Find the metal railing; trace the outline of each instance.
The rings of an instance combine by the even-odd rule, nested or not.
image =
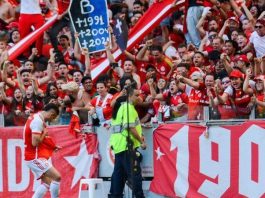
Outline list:
[[[252,109],[248,119],[211,119],[210,114],[210,108],[207,106],[206,105],[203,109],[203,119],[199,120],[185,120],[180,121],[176,120],[172,121],[165,121],[165,123],[190,123],[197,124],[205,126],[220,125],[229,125],[240,124],[248,120],[264,120],[265,118],[256,118],[256,108],[254,108]],[[60,123],[60,118],[58,118],[57,121],[58,122],[50,123],[50,125],[69,125],[70,117],[67,122]],[[156,127],[159,123],[163,123],[161,119],[162,116],[160,114],[158,117],[158,123],[157,123],[153,124],[153,127]],[[4,116],[1,116],[2,120],[0,123],[0,126],[2,127],[6,126],[4,124],[3,118],[4,120]],[[14,126],[9,126],[12,127],[16,127]]]

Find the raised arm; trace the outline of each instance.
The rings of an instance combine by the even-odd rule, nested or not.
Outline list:
[[[38,51],[37,48],[32,48],[32,52],[28,59],[28,60],[33,61],[36,56],[38,55]]]
[[[222,95],[218,94],[220,91],[218,87],[215,87],[216,97],[215,99],[214,97],[214,103],[215,105],[222,104],[223,104],[228,100],[229,96],[225,91]]]
[[[265,75],[265,56],[263,56],[261,60],[261,65],[260,65],[262,72],[263,75]]]
[[[74,56],[77,60],[81,60],[81,47],[80,49],[78,38],[79,40],[79,33],[77,32],[75,32],[74,37],[75,37],[74,52]]]
[[[208,89],[207,90],[207,95],[209,99],[209,105],[210,107],[214,107],[218,104],[215,104],[214,99],[212,92]]]
[[[152,98],[156,98],[157,94],[155,90],[155,83],[153,78],[149,78],[147,81],[147,83],[149,86],[150,91]]]
[[[253,16],[248,8],[245,3],[247,3],[243,0],[242,4],[241,4],[244,11],[248,19],[254,27],[255,24],[255,20]]]
[[[177,75],[177,79],[185,84],[187,84],[195,89],[199,89],[200,85],[200,83],[198,82],[196,82],[192,80],[179,75]]]
[[[208,58],[208,52],[206,51],[204,51],[204,46],[206,45],[208,38],[206,34],[203,39],[201,41],[198,51],[202,52],[206,58],[207,56]]]
[[[231,5],[238,17],[241,17],[243,13],[242,12],[234,0],[230,0],[230,3]]]
[[[113,55],[112,54],[110,44],[111,43],[107,42],[105,44],[105,48],[107,56],[108,59],[110,63],[115,63],[116,62]]]
[[[146,43],[138,53],[136,57],[137,59],[143,61],[148,62],[149,60],[148,55],[147,57],[146,53],[149,47],[150,48],[153,44],[153,40],[147,40]]]
[[[16,85],[15,81],[12,80],[7,77],[7,67],[8,61],[5,61],[3,66],[3,70],[2,77],[3,82],[5,82],[7,86],[8,85],[10,87],[15,87]]]
[[[265,15],[265,11],[263,11],[258,18],[258,19],[262,19]]]
[[[127,55],[125,56],[131,60],[136,61],[136,56],[126,50],[125,49],[124,54]]]
[[[227,19],[223,25],[221,29],[218,34],[218,37],[222,38],[229,24],[229,20]]]
[[[89,52],[87,48],[83,48],[82,51],[82,53],[85,57],[85,69],[86,67],[84,75],[91,76],[91,64],[90,59]]]
[[[248,52],[254,48],[253,44],[251,42],[247,42],[249,43],[241,50],[239,52],[244,54]]]
[[[243,91],[247,94],[248,94],[252,95],[253,93],[253,89],[249,87],[249,83],[250,77],[252,73],[251,69],[247,69],[246,71],[246,75],[243,85]]]
[[[0,91],[2,98],[2,99],[6,104],[10,105],[12,102],[12,97],[7,97],[5,92],[4,87],[5,86],[4,82],[1,82],[0,85]]]
[[[261,74],[261,73],[265,74],[263,72],[265,68],[262,68],[261,65],[261,59],[256,57],[254,59],[254,67],[253,68],[254,72],[254,76],[257,76]]]
[[[228,55],[226,53],[222,53],[220,59],[221,57],[221,61],[223,61],[225,68],[228,74],[230,74],[232,71],[233,70],[231,65],[230,62]]]
[[[32,85],[34,92],[35,95],[38,96],[41,94],[43,94],[43,91],[41,90],[39,90],[37,80],[36,78],[32,77]]]
[[[202,16],[196,26],[196,27],[199,32],[202,38],[203,37],[206,35],[206,32],[203,27],[205,20],[205,19],[207,15],[207,13],[203,15]]]
[[[117,64],[117,65],[117,67],[114,67],[113,69],[118,75],[120,78],[124,73],[124,72],[122,68],[118,66],[118,64],[119,63],[116,63],[116,62],[113,55],[112,55],[110,47],[110,43],[108,42],[106,42],[105,46],[107,57],[111,65],[112,64]]]
[[[54,73],[54,68],[55,64],[53,60],[50,59],[48,63],[47,70],[47,76],[45,76],[39,79],[38,82],[39,85],[42,85],[49,82],[53,77]]]
[[[22,81],[20,72],[21,70],[21,68],[17,70],[17,78],[19,87],[21,91],[24,96],[26,95],[26,89]]]
[[[116,37],[113,32],[113,30],[111,26],[109,26],[108,29],[110,33],[111,42],[110,40],[111,44],[111,51],[113,52],[118,49],[118,45],[116,41]]]

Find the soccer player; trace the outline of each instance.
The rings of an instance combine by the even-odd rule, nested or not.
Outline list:
[[[48,132],[46,126],[46,121],[50,122],[58,116],[59,110],[57,106],[53,103],[49,103],[44,107],[43,111],[37,113],[30,116],[27,121],[24,128],[25,160],[27,165],[35,175],[37,179],[41,179],[42,183],[36,190],[32,198],[42,198],[50,188],[51,198],[57,198],[59,193],[59,187],[61,178],[60,174],[51,164],[48,160],[51,154],[51,152],[47,155],[51,149],[53,151],[60,148],[54,145],[56,144],[50,143],[52,142],[48,136]]]

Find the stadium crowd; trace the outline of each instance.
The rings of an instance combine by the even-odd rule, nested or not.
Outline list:
[[[48,103],[56,103],[60,108],[60,116],[54,124],[68,124],[73,114],[78,114],[82,122],[86,122],[91,115],[94,124],[109,127],[112,112],[116,99],[126,93],[126,85],[134,85],[141,90],[137,107],[142,124],[148,127],[150,122],[169,121],[203,120],[204,116],[204,107],[210,107],[210,119],[248,119],[253,107],[256,113],[256,118],[265,118],[265,110],[265,0],[186,0],[185,6],[170,15],[138,44],[132,50],[124,52],[122,60],[116,63],[112,54],[118,47],[115,36],[112,31],[111,24],[115,18],[123,18],[131,30],[152,3],[159,3],[146,0],[115,0],[108,1],[108,12],[110,20],[110,42],[105,43],[106,50],[101,52],[89,53],[88,49],[81,49],[78,43],[78,33],[73,31],[67,10],[70,0],[19,0],[0,0],[0,63],[1,67],[0,84],[0,110],[4,118],[6,126],[23,126],[30,114],[38,112]],[[42,26],[49,17],[54,14],[59,14],[56,23],[27,50],[14,60],[9,60],[7,51],[33,30]],[[105,58],[109,58],[110,66],[108,72],[103,74],[94,82],[91,78],[91,68]]]

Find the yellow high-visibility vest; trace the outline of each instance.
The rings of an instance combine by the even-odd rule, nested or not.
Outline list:
[[[139,119],[138,114],[135,108],[132,104],[128,103],[129,119],[128,117],[127,108],[127,104],[125,101],[120,107],[117,114],[116,119],[112,119],[111,126],[111,131],[112,133],[110,139],[110,144],[115,154],[119,153],[123,151],[128,150],[127,139],[128,132],[127,130],[128,124],[128,120],[129,122],[129,127],[135,127],[140,137],[142,136],[142,131],[141,124]],[[133,143],[133,147],[135,148],[140,147],[141,143],[136,139],[134,137],[131,133],[130,137]]]

